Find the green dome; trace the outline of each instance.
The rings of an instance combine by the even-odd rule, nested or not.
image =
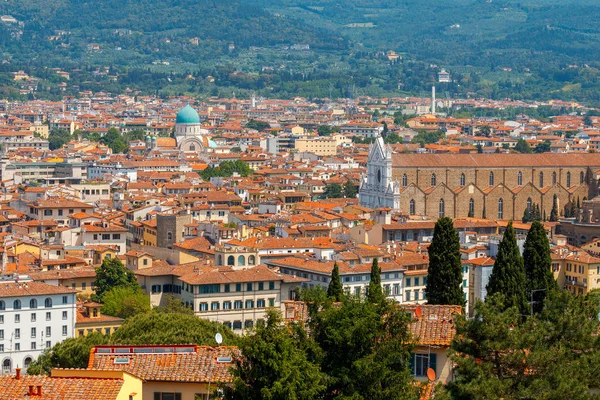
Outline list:
[[[176,124],[200,124],[200,118],[197,112],[188,104],[178,112],[176,119]]]
[[[149,135],[145,137],[146,142],[147,141],[151,140],[151,138]]]

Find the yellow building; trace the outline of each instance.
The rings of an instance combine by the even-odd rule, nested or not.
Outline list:
[[[46,138],[47,139],[49,135],[49,129],[48,125],[42,124],[36,124],[31,127],[32,131],[42,138]]]
[[[552,270],[560,288],[568,290],[575,294],[586,294],[595,289],[600,289],[600,258],[593,256],[586,252],[576,247],[569,246],[554,250],[552,256]]]
[[[157,219],[155,218],[150,220],[142,222],[143,234],[143,244],[147,246],[151,246],[156,247],[157,245]]]
[[[87,302],[78,310],[76,319],[75,330],[75,337],[83,336],[95,331],[104,334],[108,335],[114,332],[121,326],[123,319],[111,316],[101,314],[101,310],[102,304],[91,302]]]
[[[337,143],[335,139],[331,137],[315,137],[313,138],[308,138],[296,139],[295,144],[295,149],[301,152],[307,152],[315,154],[321,156],[332,156],[336,155],[337,150]]]

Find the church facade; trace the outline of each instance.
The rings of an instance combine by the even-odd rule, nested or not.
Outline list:
[[[379,136],[370,148],[367,170],[360,187],[359,196],[361,205],[372,208],[389,207],[406,215],[420,215],[435,219],[444,216],[485,218],[497,220],[520,220],[527,208],[531,209],[538,205],[542,215],[550,216],[555,194],[561,216],[565,205],[597,195],[600,175],[600,155],[590,153],[538,154],[394,154]]]

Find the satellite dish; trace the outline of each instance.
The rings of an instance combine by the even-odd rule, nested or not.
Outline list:
[[[418,305],[415,309],[415,314],[417,318],[421,318],[422,316],[422,310]]]
[[[434,382],[436,378],[436,374],[434,369],[430,368],[427,369],[427,374],[428,380]]]
[[[218,345],[220,345],[223,341],[222,335],[218,332],[217,332],[215,336],[215,339]]]

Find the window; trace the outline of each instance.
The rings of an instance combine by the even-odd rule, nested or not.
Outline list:
[[[539,187],[542,188],[544,187],[544,176],[543,172],[540,172],[539,175]]]
[[[494,173],[492,172],[490,172],[489,177],[489,186],[493,186],[494,184]]]
[[[68,304],[68,296],[62,296],[62,304]]]
[[[470,217],[474,217],[474,211],[475,209],[474,204],[474,200],[471,198],[469,201],[469,207],[468,214]]]
[[[406,282],[405,285],[406,287],[410,287],[411,285],[411,278],[406,278]]]
[[[245,290],[250,291],[254,290],[252,289],[253,287],[252,283],[247,283],[247,289]]]
[[[36,336],[36,329],[37,328],[33,327],[31,329],[31,338],[35,338]]]
[[[518,174],[517,178],[517,182],[518,186],[522,186],[523,182],[523,176],[521,171],[519,171]]]
[[[30,319],[31,317],[31,322],[36,322],[36,313],[32,313]]]
[[[406,292],[405,290],[405,297],[406,301],[410,301],[411,299],[411,291],[407,290]]]
[[[498,220],[502,220],[503,218],[503,200],[501,197],[498,201]]]
[[[253,320],[246,320],[244,324],[244,325],[246,329],[250,329],[252,328],[254,324]]]
[[[411,199],[409,205],[409,214],[411,215],[415,215],[415,201]]]
[[[110,240],[110,234],[103,234],[101,235],[102,239],[103,240]]]
[[[256,259],[254,255],[249,255],[248,258],[248,265],[255,265],[256,263]]]
[[[439,210],[438,214],[439,218],[440,218],[444,217],[445,213],[445,204],[443,199],[440,199],[439,206]]]
[[[420,278],[416,277],[414,279],[414,286],[419,286],[419,279]]]
[[[245,266],[245,257],[243,255],[239,255],[241,256],[238,256],[238,266]]]
[[[233,328],[234,330],[238,330],[242,328],[242,322],[240,321],[234,321],[233,324]]]
[[[263,299],[258,299],[257,302],[257,308],[264,308],[266,304],[265,300]]]
[[[264,282],[259,282],[258,285],[258,290],[260,291],[264,290]]]
[[[20,351],[20,343],[15,343],[15,351]]]
[[[269,303],[269,307],[274,307],[275,305],[275,300],[274,298],[270,298],[268,299]]]
[[[46,298],[45,301],[45,307],[47,308],[51,308],[52,306],[52,299],[50,298]]]
[[[21,301],[17,299],[13,303],[13,307],[16,311],[17,310],[21,309]]]
[[[52,335],[51,331],[51,327],[46,327],[46,337],[50,337]]]
[[[275,283],[274,281],[270,281],[269,284],[269,290],[274,290],[275,288]]]
[[[173,240],[173,236],[172,232],[168,231],[170,232],[167,232],[167,240],[169,241]]]
[[[571,184],[571,173],[569,172],[567,172],[566,177],[566,187],[569,188],[570,188]]]
[[[31,299],[30,302],[30,308],[33,309],[37,308],[37,300],[35,299]]]
[[[584,172],[580,172],[580,184],[583,184],[585,180],[585,176]],[[570,172],[569,175],[570,177]]]
[[[46,321],[50,321],[51,319],[51,312],[46,312]]]
[[[65,320],[68,318],[68,314],[67,311],[63,311],[62,314],[62,319]],[[94,312],[96,312],[96,309],[94,309]],[[96,316],[95,314],[94,316]]]
[[[220,308],[220,303],[218,302],[212,302],[211,305],[211,309],[212,311],[219,310]]]
[[[240,300],[236,300],[234,303],[234,309],[242,309],[243,305],[243,302]]]
[[[5,310],[5,302],[1,300],[0,301],[0,310]]]
[[[20,323],[20,314],[15,314],[15,318],[13,319],[15,319],[15,323]]]
[[[554,173],[553,171],[552,176],[552,185],[555,185],[556,183],[557,176],[555,171]]]
[[[93,240],[96,241],[98,240],[98,234],[93,234]]]
[[[435,173],[431,175],[431,186],[436,186],[437,182],[436,174]]]
[[[529,198],[527,200],[527,209],[531,212],[533,209],[533,205],[532,200],[533,199]]]
[[[227,265],[230,266],[234,266],[235,262],[235,257],[232,255],[227,258]]]
[[[46,341],[46,348],[48,349],[52,347],[51,341]]]
[[[224,287],[224,292],[230,292],[230,284],[225,284]]]
[[[405,187],[407,186],[408,182],[407,175],[405,174],[403,174],[402,179],[402,186]]]
[[[200,294],[215,293],[219,293],[220,291],[220,285],[218,284],[203,284],[205,285],[200,285]]]
[[[242,291],[242,287],[241,283],[237,283],[236,286],[236,292],[240,292]]]
[[[254,308],[254,301],[252,300],[246,300],[245,304],[245,308],[248,309]]]
[[[200,311],[208,311],[208,303],[200,303],[199,308]]]
[[[466,178],[464,173],[461,173],[460,178],[460,183],[459,183],[461,187],[464,186],[465,186],[466,182]]]
[[[0,340],[4,340],[4,330],[2,330],[4,329],[0,330]]]
[[[44,216],[52,216],[52,210],[44,210]]]
[[[113,234],[112,237],[113,235],[113,240],[120,240],[120,234]]]
[[[63,211],[64,210],[60,209],[58,211],[58,216],[62,216],[63,215]]]
[[[427,369],[432,368],[435,372],[436,368],[436,354],[413,354],[411,358],[411,362],[413,371],[413,375],[418,377],[427,375]]]
[[[224,301],[223,304],[223,309],[225,310],[229,310],[232,308],[232,304],[231,301]]]

